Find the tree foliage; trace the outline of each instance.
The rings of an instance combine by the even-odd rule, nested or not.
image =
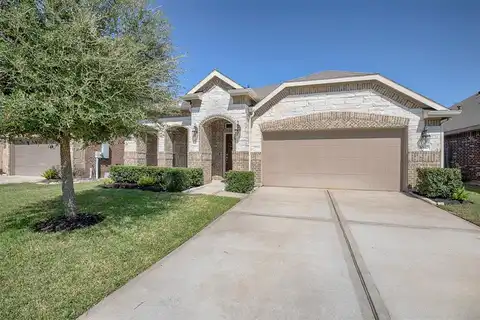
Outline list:
[[[70,149],[71,140],[80,141],[87,145],[109,141],[143,131],[142,120],[155,120],[172,105],[177,64],[169,37],[169,26],[161,11],[148,7],[146,1],[138,0],[0,0],[0,138],[34,137],[57,142],[60,146],[63,199],[67,215],[75,216],[77,211],[74,197]]]
[[[12,136],[37,136],[59,142],[65,137],[90,144],[111,140],[134,133],[141,129],[140,121],[154,118],[160,114],[170,105],[175,82],[176,59],[172,55],[172,48],[169,38],[169,25],[159,10],[148,9],[144,1],[128,0],[79,1],[75,0],[46,0],[42,1],[9,1],[0,8],[0,134]]]

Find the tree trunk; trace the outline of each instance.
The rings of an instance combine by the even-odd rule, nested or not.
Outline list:
[[[73,181],[73,175],[71,158],[70,143],[70,138],[65,136],[60,143],[60,151],[61,169],[62,191],[62,196],[64,207],[65,215],[68,217],[75,217],[77,214],[77,208],[75,195]]]

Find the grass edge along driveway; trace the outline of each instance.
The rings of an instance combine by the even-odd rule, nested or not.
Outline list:
[[[474,203],[469,203],[445,205],[439,206],[441,208],[452,213],[453,214],[458,216],[479,226],[480,226],[480,187],[474,186],[465,186],[469,193],[469,200]]]
[[[102,299],[182,244],[238,202],[239,199],[211,196],[146,192],[138,190],[102,189],[95,183],[76,184],[79,207],[82,212],[101,213],[106,219],[99,224],[89,228],[60,233],[43,233],[33,232],[30,227],[36,222],[60,213],[62,208],[59,185],[50,186],[31,184],[0,185],[0,300],[2,305],[0,309],[0,319],[74,319]]]

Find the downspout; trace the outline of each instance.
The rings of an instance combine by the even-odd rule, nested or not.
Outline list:
[[[443,119],[440,121],[441,133],[440,139],[441,149],[441,163],[440,161],[441,166],[439,167],[444,168],[445,166],[445,151],[444,136],[444,132],[443,123],[447,122],[450,119]]]
[[[444,163],[445,159],[445,154],[444,137],[444,133],[443,128],[442,126],[440,138],[441,148],[441,156],[440,167],[443,168],[444,168],[445,164]]]
[[[248,146],[248,171],[252,171],[251,168],[251,145],[252,127],[252,119],[254,115],[254,111],[249,109],[251,108],[247,106],[248,114],[248,125],[249,129]]]

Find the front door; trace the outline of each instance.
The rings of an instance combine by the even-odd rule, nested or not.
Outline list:
[[[225,172],[232,170],[232,156],[233,142],[233,138],[232,134],[226,134],[225,137]]]

